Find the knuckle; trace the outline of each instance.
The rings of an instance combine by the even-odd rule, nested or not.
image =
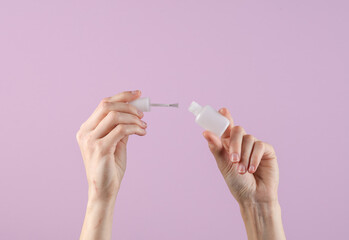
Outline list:
[[[255,140],[255,137],[254,136],[250,134],[246,134],[245,136],[244,134],[244,138],[243,136],[244,140],[251,142]]]
[[[109,98],[104,98],[102,101],[101,99],[100,106],[103,110],[107,110],[109,108],[110,104],[110,103],[107,99]]]
[[[255,147],[261,148],[264,149],[264,145],[265,146],[263,141],[256,141],[255,143]]]
[[[101,102],[101,103],[105,103],[110,101],[110,97],[106,97],[102,99]]]
[[[94,141],[92,135],[93,134],[87,134],[84,139],[85,143],[88,147],[92,147],[94,143]]]
[[[79,142],[81,142],[82,138],[82,131],[80,130],[78,130],[76,134],[76,140]]]
[[[83,123],[82,123],[79,129],[79,131],[81,131],[87,127],[85,127],[86,125],[86,121]]]
[[[121,117],[122,114],[119,112],[114,111],[114,113],[113,118],[119,121]]]
[[[275,149],[274,146],[268,143],[264,142],[265,147],[271,148],[270,149],[271,151],[275,153]]]
[[[121,124],[118,125],[118,130],[119,134],[123,135],[127,133],[127,127],[126,129],[125,125]]]
[[[116,111],[111,111],[107,114],[110,115],[111,118],[118,120],[120,116],[120,113]]]

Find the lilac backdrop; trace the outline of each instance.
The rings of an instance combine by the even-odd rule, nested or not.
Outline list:
[[[1,0],[0,5],[0,104],[1,113],[0,239],[77,239],[82,225],[87,197],[87,186],[83,164],[75,137],[80,124],[88,117],[102,98],[126,90],[141,89],[144,96],[150,96],[155,102],[180,102],[180,109],[155,109],[144,117],[149,124],[147,137],[132,136],[129,142],[128,166],[117,201],[113,229],[113,239],[133,240],[138,239],[247,239],[237,204],[228,191],[197,125],[187,107],[192,100],[218,108],[224,106],[230,109],[238,125],[243,125],[248,132],[274,145],[277,151],[281,176],[279,194],[286,233],[289,239],[345,239],[349,233],[348,186],[348,110],[349,64],[348,1],[321,0],[241,1],[163,0],[153,1],[29,1]]]

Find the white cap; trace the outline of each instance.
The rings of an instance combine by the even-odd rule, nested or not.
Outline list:
[[[150,102],[150,98],[148,97],[144,97],[146,98],[139,98],[129,103],[134,106],[139,110],[143,112],[150,112],[151,106]]]
[[[194,100],[190,105],[188,109],[188,110],[194,114],[196,116],[199,114],[202,108],[203,107],[196,102]]]

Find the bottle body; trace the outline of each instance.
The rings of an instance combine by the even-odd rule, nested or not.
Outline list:
[[[206,107],[205,105],[197,115],[195,120],[198,124],[199,125],[205,129],[212,132],[219,137],[221,137],[231,122],[225,117],[219,113],[213,108],[211,106],[207,105]]]

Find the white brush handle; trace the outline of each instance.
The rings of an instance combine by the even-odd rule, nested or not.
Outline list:
[[[178,103],[172,104],[161,104],[157,103],[151,104],[149,96],[144,98],[140,98],[128,103],[134,106],[138,109],[143,112],[150,112],[151,110],[151,106],[158,107],[178,107]]]

